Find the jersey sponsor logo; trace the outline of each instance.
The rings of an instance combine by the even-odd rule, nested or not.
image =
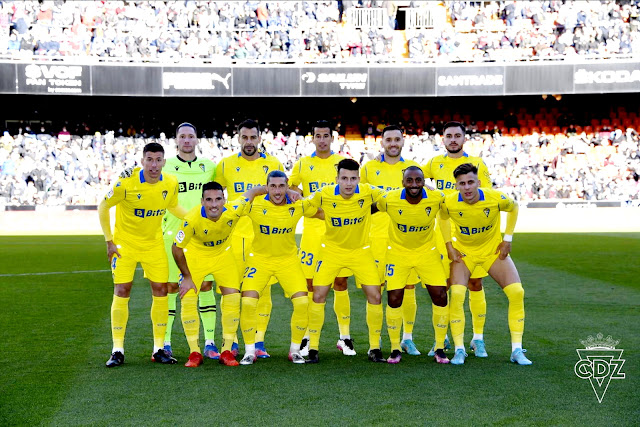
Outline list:
[[[161,216],[165,214],[166,213],[166,209],[151,210],[139,209],[134,209],[134,216],[142,218]]]
[[[295,212],[295,208],[289,208],[289,212],[291,217],[293,216]]]
[[[455,187],[455,183],[453,182],[448,182],[450,181],[445,182],[444,180],[436,180],[436,185],[437,189],[441,190],[446,189],[454,189]]]
[[[179,230],[177,234],[175,239],[178,243],[182,243],[185,237],[185,234],[183,230]]]
[[[167,194],[168,196],[168,192],[169,191],[165,190],[162,192],[163,200],[166,200]]]
[[[376,170],[375,174],[376,172],[376,175],[380,175],[380,170]]]
[[[325,186],[330,185],[333,183],[328,183],[315,181],[313,182],[309,182],[309,187],[310,193],[312,193]]]
[[[197,191],[201,190],[203,183],[195,183],[179,182],[179,193],[184,193],[190,191]]]
[[[430,226],[417,226],[401,224],[397,224],[397,228],[402,232],[404,233],[417,232],[421,232],[429,230]]]
[[[425,207],[425,212],[427,216],[430,216],[431,211],[431,207],[427,207],[426,209]]]
[[[339,227],[346,226],[355,225],[359,224],[363,222],[365,217],[363,215],[362,217],[350,218],[331,217],[331,223],[333,227]]]
[[[267,209],[263,209],[263,215],[266,215],[267,213]]]
[[[222,239],[215,241],[209,241],[203,242],[203,245],[207,247],[211,247],[218,246],[226,242],[227,238],[226,236],[224,239]]]
[[[255,187],[260,186],[260,184],[247,183],[243,182],[235,182],[233,185],[234,189],[236,193],[243,193]]]
[[[474,228],[460,226],[460,233],[464,235],[472,235],[482,233],[488,231],[492,229],[492,225],[487,225],[489,226],[481,227],[472,227]]]
[[[269,170],[269,167],[267,166],[263,166],[264,173],[267,174]]]
[[[402,215],[403,212],[400,208],[398,211],[399,215]]]
[[[335,202],[333,203],[332,204],[333,208],[335,209],[337,205]]]
[[[359,198],[358,203],[360,207],[361,208],[362,208],[364,203],[364,199],[360,199]]]
[[[311,165],[309,167],[310,171],[313,171],[314,167],[315,166]]]
[[[293,232],[293,228],[291,227],[271,227],[267,225],[260,225],[260,230],[261,234],[270,235],[274,235],[289,234]]]
[[[486,217],[488,217],[490,213],[490,209],[489,208],[485,208],[483,211],[483,213],[484,213]]]

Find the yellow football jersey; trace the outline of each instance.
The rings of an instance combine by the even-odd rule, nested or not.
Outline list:
[[[279,170],[284,171],[284,168],[278,159],[272,156],[261,153],[258,159],[250,161],[243,157],[240,153],[223,158],[216,169],[215,181],[226,187],[227,197],[230,201],[239,197],[246,191],[258,185],[266,185],[267,175],[274,170]],[[236,228],[235,235],[246,237],[252,237],[252,230],[251,221],[247,218],[242,218]]]
[[[105,197],[106,204],[110,208],[116,205],[116,218],[114,236],[115,240],[143,248],[148,248],[149,243],[154,244],[162,241],[162,234],[161,223],[167,209],[178,205],[178,180],[171,175],[161,174],[158,182],[154,184],[146,182],[142,169],[137,167],[132,170],[130,176],[120,177],[113,187]]]
[[[392,165],[384,161],[384,153],[380,161],[374,160],[367,162],[361,169],[361,183],[367,183],[387,191],[399,189],[402,187],[402,182],[404,170],[410,166],[419,166],[418,163],[412,160],[406,160],[401,157],[399,162]],[[381,212],[373,214],[371,221],[371,236],[373,239],[378,238],[388,239],[389,221],[389,217]]]
[[[343,249],[353,249],[362,248],[370,244],[370,238],[369,234],[371,217],[371,205],[377,202],[385,192],[381,189],[367,184],[359,184],[354,193],[348,200],[341,196],[339,190],[339,185],[326,186],[307,198],[313,206],[320,207],[324,210],[326,231],[322,239],[323,244]]]
[[[205,251],[209,254],[218,254],[231,245],[227,240],[233,231],[241,216],[241,213],[248,202],[246,198],[240,198],[232,202],[226,203],[223,208],[223,212],[217,222],[207,218],[204,206],[195,206],[187,215],[175,237],[174,244],[181,248],[188,248],[186,250]]]
[[[332,152],[328,158],[324,159],[317,157],[315,152],[310,156],[302,157],[297,161],[292,170],[290,180],[290,185],[296,187],[301,185],[304,197],[307,197],[324,186],[336,184],[337,168],[338,162],[346,158]],[[325,231],[325,226],[323,221],[316,220],[309,218],[304,218],[304,231],[305,235],[308,233],[318,236],[322,236]]]
[[[481,256],[493,254],[502,240],[500,228],[500,211],[510,212],[514,209],[515,201],[500,191],[489,188],[480,188],[480,200],[474,204],[465,203],[459,192],[448,194],[445,198],[442,207],[444,219],[450,218],[454,225],[452,235],[456,240],[453,246],[460,247],[476,255]]]
[[[283,205],[276,205],[271,202],[268,195],[256,197],[253,202],[245,207],[242,214],[248,216],[253,224],[254,237],[252,243],[251,252],[268,257],[296,256],[298,249],[295,238],[296,226],[302,216],[309,217],[315,215],[318,209],[310,204],[307,200],[300,200],[293,202],[287,197],[287,203]]]
[[[481,158],[472,156],[465,153],[459,158],[452,158],[446,154],[437,156],[431,159],[423,168],[425,178],[430,178],[435,181],[436,189],[443,191],[447,195],[456,191],[456,182],[453,174],[455,169],[462,164],[471,163],[478,168],[478,177],[483,187],[492,187],[492,182],[489,172],[485,164]]]
[[[386,214],[390,220],[390,225],[388,231],[390,243],[408,249],[416,249],[428,244],[436,245],[434,232],[435,220],[445,196],[441,191],[434,191],[423,189],[422,200],[415,205],[406,201],[406,192],[405,188],[392,191],[383,196],[377,204],[378,209]]]

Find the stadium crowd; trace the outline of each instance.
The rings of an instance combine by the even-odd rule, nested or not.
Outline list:
[[[561,1],[555,0],[470,2],[466,1],[424,2],[408,2],[411,7],[431,16],[432,24],[407,29],[406,35],[393,30],[398,28],[398,2],[391,1],[288,1],[270,2],[259,1],[225,2],[208,1],[146,2],[115,1],[70,2],[57,1],[0,1],[0,55],[11,58],[54,57],[83,57],[132,61],[170,62],[189,60],[221,63],[249,61],[313,62],[324,61],[391,61],[406,56],[415,61],[449,61],[557,59],[580,55],[633,55],[640,52],[640,38],[638,34],[639,1]],[[347,22],[347,9],[354,8],[380,8],[384,13],[383,25],[364,27]]]
[[[530,132],[523,135],[495,132],[483,132],[469,128],[465,152],[484,158],[496,187],[522,201],[554,199],[589,200],[617,200],[637,204],[640,199],[640,136],[636,128],[596,132],[577,131],[572,127],[565,133]],[[140,160],[142,147],[149,142],[158,141],[166,148],[168,157],[176,154],[173,136],[162,133],[157,137],[117,135],[114,131],[97,132],[93,135],[72,136],[65,129],[54,135],[44,132],[38,134],[27,129],[15,136],[5,131],[0,140],[0,159],[5,159],[0,166],[0,205],[95,205],[100,201],[122,169],[135,165]],[[313,152],[311,136],[303,131],[287,132],[266,128],[261,132],[264,151],[278,158],[289,172],[297,159]],[[404,157],[424,164],[431,158],[444,152],[441,135],[438,131],[408,132],[405,140]],[[351,139],[335,133],[333,150],[363,163],[375,157],[381,150],[375,136]],[[200,138],[199,155],[217,162],[240,149],[236,134],[223,131],[216,136]]]

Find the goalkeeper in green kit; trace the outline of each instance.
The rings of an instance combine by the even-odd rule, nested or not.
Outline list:
[[[162,172],[173,175],[179,180],[179,191],[178,198],[179,204],[188,210],[201,203],[202,191],[202,185],[213,180],[215,173],[215,164],[210,160],[197,158],[196,149],[198,142],[196,126],[186,122],[179,125],[176,130],[177,156],[167,159]],[[162,227],[165,247],[169,263],[168,297],[169,301],[169,317],[164,344],[164,351],[172,355],[171,342],[172,327],[175,319],[180,275],[180,271],[174,261],[171,250],[175,236],[181,225],[181,220],[168,212],[163,219]],[[214,340],[216,320],[216,303],[212,283],[213,277],[208,275],[203,283],[199,293],[199,310],[204,330],[205,340],[204,356],[213,359],[219,359],[219,352]]]

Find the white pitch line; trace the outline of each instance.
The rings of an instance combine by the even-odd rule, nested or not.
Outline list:
[[[111,272],[110,268],[109,270],[89,270],[69,271],[47,272],[22,273],[8,274],[0,274],[0,277],[9,277],[30,276],[40,276],[49,275],[72,274],[79,274],[94,273],[98,273]],[[136,270],[142,270],[139,266]]]

